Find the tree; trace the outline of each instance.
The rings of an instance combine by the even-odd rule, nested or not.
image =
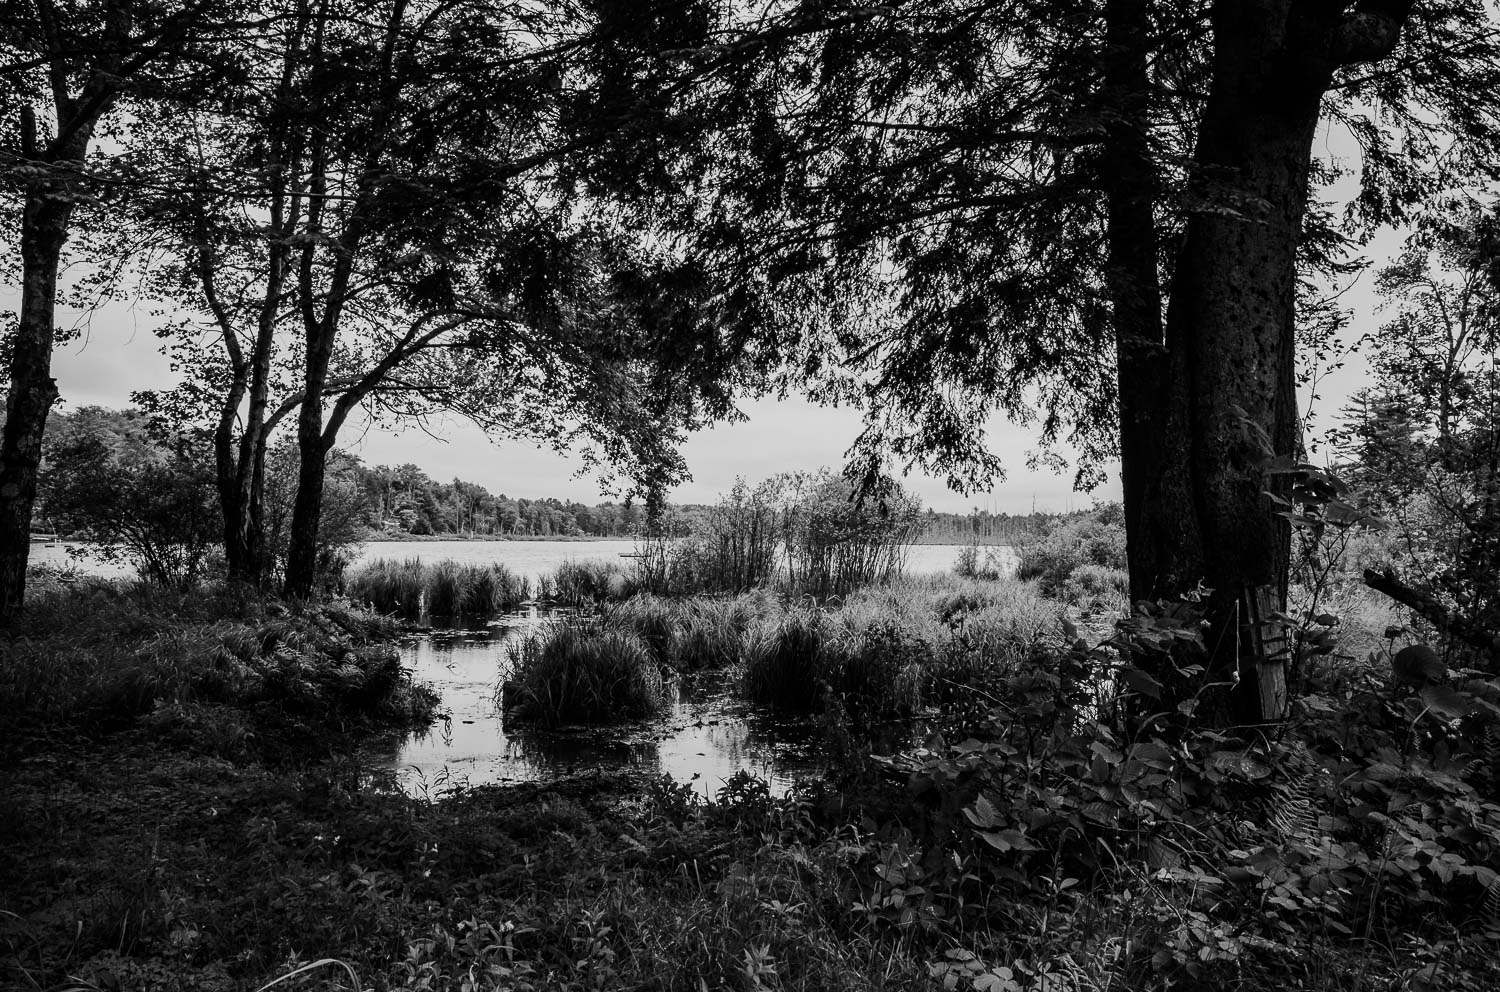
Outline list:
[[[823,397],[865,402],[868,426],[854,448],[856,470],[874,478],[886,456],[925,464],[963,488],[1000,468],[984,445],[984,419],[995,411],[1039,423],[1044,444],[1067,439],[1081,452],[1080,483],[1094,481],[1102,457],[1120,454],[1133,597],[1173,597],[1207,585],[1213,666],[1220,677],[1237,672],[1247,718],[1276,719],[1287,703],[1281,664],[1234,648],[1259,641],[1236,626],[1268,624],[1285,597],[1289,533],[1268,493],[1299,456],[1294,370],[1298,279],[1337,266],[1346,237],[1413,216],[1436,190],[1490,174],[1500,133],[1491,96],[1500,77],[1493,13],[1480,2],[1229,0],[1208,5],[1132,0],[998,4],[955,0],[879,5],[787,1],[754,19],[722,26],[730,40],[699,53],[680,119],[704,137],[667,169],[696,258],[722,283],[725,317],[763,347],[794,357],[788,379]],[[1310,200],[1314,184],[1336,174],[1331,163],[1313,161],[1314,138],[1324,124],[1348,133],[1362,151],[1361,190],[1342,227]]]
[[[202,54],[221,29],[219,4],[205,0],[184,5],[116,0],[71,4],[33,0],[28,11],[0,22],[0,91],[19,120],[0,145],[6,191],[19,205],[20,302],[15,326],[8,338],[6,420],[0,440],[0,620],[12,618],[22,610],[32,515],[45,427],[58,390],[50,374],[60,262],[78,209],[100,186],[90,154],[96,133],[122,103],[164,98],[190,90],[213,62]]]
[[[1413,234],[1399,260],[1379,273],[1378,286],[1397,312],[1375,337],[1371,366],[1379,386],[1356,396],[1340,446],[1351,461],[1351,478],[1374,509],[1397,524],[1399,538],[1391,544],[1394,561],[1366,573],[1367,584],[1412,608],[1446,637],[1451,650],[1480,653],[1480,663],[1492,669],[1500,654],[1500,586],[1494,571],[1500,556],[1500,291],[1495,278],[1496,218],[1476,211],[1437,217]]]
[[[212,477],[190,436],[159,441],[148,437],[144,418],[126,418],[124,431],[111,430],[109,423],[82,410],[75,417],[81,420],[60,443],[49,444],[47,463],[40,476],[39,491],[47,512],[68,523],[70,531],[91,541],[105,558],[130,560],[142,577],[170,588],[189,588],[200,578],[218,532]]]
[[[662,485],[682,470],[671,444],[682,429],[728,409],[715,373],[698,378],[685,367],[701,359],[680,338],[713,331],[662,311],[655,262],[615,222],[575,199],[565,168],[581,148],[607,139],[607,127],[574,128],[559,108],[573,86],[588,87],[595,71],[592,52],[620,44],[584,11],[561,5],[525,9],[479,0],[440,5],[392,1],[376,19],[362,16],[368,5],[288,0],[266,30],[243,43],[272,57],[246,60],[246,79],[221,102],[157,123],[163,140],[146,171],[178,170],[184,181],[141,203],[142,221],[162,228],[179,263],[160,269],[159,284],[205,311],[213,336],[205,346],[193,322],[175,345],[183,365],[201,373],[174,397],[153,400],[175,418],[213,419],[231,572],[257,582],[263,569],[258,515],[266,444],[283,420],[297,424],[300,475],[286,568],[286,592],[305,596],[311,588],[325,461],[350,413],[361,406],[405,418],[451,409],[493,430],[563,447],[583,440],[636,485]]]

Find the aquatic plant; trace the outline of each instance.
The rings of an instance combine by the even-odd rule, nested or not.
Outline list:
[[[530,598],[529,584],[524,577],[518,576],[501,563],[468,565],[466,594],[460,605],[460,613],[493,616],[516,610]]]
[[[747,635],[744,647],[743,694],[752,702],[800,712],[812,712],[823,699],[829,669],[838,666],[839,660],[834,642],[835,632],[823,611],[808,606],[791,610],[778,619],[758,624]]]
[[[596,561],[566,561],[549,576],[544,577],[540,584],[538,596],[556,604],[576,609],[591,609],[604,603],[628,598],[633,590],[620,563]]]
[[[426,571],[424,587],[424,599],[427,613],[434,616],[453,616],[461,613],[469,598],[472,576],[472,568],[449,558],[433,563]]]
[[[606,605],[601,613],[604,623],[612,628],[627,632],[640,639],[658,663],[668,664],[673,662],[673,644],[678,635],[680,607],[676,601],[649,594],[639,594],[621,602]]]
[[[654,717],[665,711],[668,696],[661,669],[641,640],[630,633],[595,623],[569,622],[551,626],[508,647],[509,677],[502,682],[500,703],[510,713],[550,725],[565,723],[607,723]]]
[[[416,619],[420,614],[428,581],[427,568],[419,558],[410,558],[402,560],[379,559],[362,566],[347,576],[345,582],[346,594],[353,602],[369,604],[376,612]]]

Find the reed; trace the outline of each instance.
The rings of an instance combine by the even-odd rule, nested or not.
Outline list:
[[[354,602],[367,604],[380,613],[414,619],[419,618],[428,581],[427,568],[420,559],[411,558],[403,560],[380,559],[362,566],[346,579],[347,596]]]
[[[656,717],[665,711],[669,698],[661,669],[639,637],[595,623],[573,622],[558,624],[508,647],[509,678],[502,682],[500,703],[509,713],[553,726],[563,723],[609,723]]]
[[[472,569],[449,558],[436,562],[427,570],[425,588],[425,602],[427,613],[434,616],[453,616],[464,612],[463,608],[469,600],[472,577]]]
[[[583,610],[596,608],[608,602],[623,600],[629,597],[633,589],[621,565],[614,562],[590,561],[569,561],[563,563],[552,575],[544,578],[540,585],[539,598],[544,598],[557,605]]]
[[[745,641],[742,690],[747,699],[755,703],[798,712],[813,712],[823,703],[829,670],[838,666],[840,661],[834,641],[834,630],[823,612],[813,608],[789,610],[782,618],[760,624],[750,631]]]
[[[461,605],[461,613],[493,616],[516,610],[530,598],[529,584],[525,578],[514,574],[504,564],[495,563],[486,565],[469,565],[466,596]]]

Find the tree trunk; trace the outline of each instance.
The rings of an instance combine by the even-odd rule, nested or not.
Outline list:
[[[318,540],[322,500],[325,480],[327,447],[324,440],[322,398],[333,348],[333,333],[320,325],[315,333],[308,333],[304,382],[305,390],[298,417],[298,444],[299,456],[298,485],[294,502],[284,586],[284,594],[292,598],[307,599],[313,595],[316,575]]]
[[[1132,601],[1175,595],[1182,584],[1175,580],[1180,571],[1197,574],[1198,532],[1193,515],[1158,513],[1158,506],[1187,504],[1187,475],[1169,470],[1172,459],[1168,446],[1173,419],[1171,359],[1164,340],[1157,226],[1154,211],[1158,191],[1149,133],[1150,91],[1148,60],[1151,42],[1148,0],[1111,0],[1106,9],[1106,44],[1103,100],[1106,120],[1108,276],[1115,328],[1123,503],[1129,547],[1128,561]]]
[[[1157,595],[1180,595],[1207,586],[1209,677],[1237,681],[1238,716],[1251,723],[1282,719],[1287,704],[1284,659],[1275,654],[1273,612],[1286,604],[1290,530],[1268,497],[1267,459],[1296,454],[1298,437],[1294,374],[1296,259],[1307,195],[1312,143],[1333,65],[1313,47],[1328,47],[1336,21],[1313,22],[1288,0],[1253,0],[1214,6],[1215,66],[1195,156],[1190,215],[1173,271],[1165,332],[1165,382],[1161,356],[1150,362],[1121,361],[1122,410],[1131,401],[1146,407],[1148,416],[1122,418],[1122,451],[1148,450],[1147,472],[1126,481],[1133,589],[1147,588]]]
[[[32,518],[45,426],[59,391],[51,374],[58,268],[75,200],[64,181],[49,176],[28,184],[21,231],[22,276],[21,301],[8,374],[10,383],[3,436],[0,440],[0,618],[9,619],[18,615],[23,607]]]

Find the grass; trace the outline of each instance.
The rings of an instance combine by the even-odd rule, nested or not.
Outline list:
[[[428,564],[416,558],[401,560],[379,559],[359,568],[346,581],[347,596],[353,601],[368,604],[378,612],[416,620],[423,615],[438,616],[473,615],[491,617],[515,610],[530,598],[527,582],[500,563],[484,564],[462,563],[447,558]]]
[[[640,639],[627,632],[592,623],[574,621],[557,624],[508,647],[509,674],[502,684],[500,703],[510,714],[554,726],[565,723],[608,723],[651,718],[663,713],[669,700],[660,665]]]
[[[608,602],[626,599],[632,594],[633,589],[625,570],[618,562],[586,561],[565,561],[552,575],[541,578],[536,598],[560,606],[581,610],[595,609]]]
[[[1322,989],[1483,988],[1500,986],[1500,899],[1491,887],[1500,817],[1490,803],[1500,771],[1484,756],[1485,728],[1413,714],[1411,698],[1372,665],[1315,682],[1310,706],[1274,741],[1185,725],[1169,740],[1106,709],[1073,706],[1069,687],[1111,670],[1108,649],[1062,646],[1056,632],[1064,605],[1039,599],[1035,583],[972,583],[946,578],[869,588],[825,608],[766,597],[628,604],[636,618],[564,626],[533,649],[561,698],[583,684],[630,688],[660,666],[651,646],[627,628],[738,633],[763,696],[868,717],[920,708],[937,732],[880,760],[859,757],[880,774],[771,797],[762,782],[736,776],[706,805],[691,787],[636,774],[587,774],[539,785],[461,789],[427,803],[374,784],[352,754],[307,733],[379,708],[383,650],[396,625],[367,612],[336,608],[298,613],[215,587],[184,597],[111,582],[38,583],[26,631],[4,641],[0,713],[28,724],[0,744],[0,987],[249,990],[323,963],[275,987],[377,988],[742,989]],[[267,761],[274,749],[243,740],[300,748],[298,761]],[[1353,600],[1334,604],[1354,623],[1364,623]]]
[[[428,689],[413,685],[392,645],[397,628],[383,616],[337,604],[297,608],[266,602],[231,587],[209,587],[190,594],[174,593],[140,582],[91,580],[66,586],[34,589],[29,599],[25,633],[4,638],[5,665],[0,665],[0,707],[16,730],[43,735],[58,727],[90,735],[132,731],[223,756],[243,755],[291,743],[291,749],[274,757],[294,757],[297,748],[287,735],[256,732],[255,725],[297,728],[304,749],[334,735],[382,726],[405,726],[430,721],[438,700]]]
[[[352,572],[346,579],[346,592],[351,601],[367,604],[378,613],[401,616],[413,620],[419,618],[428,581],[427,568],[419,558],[409,558],[404,560],[381,559],[369,563]]]

